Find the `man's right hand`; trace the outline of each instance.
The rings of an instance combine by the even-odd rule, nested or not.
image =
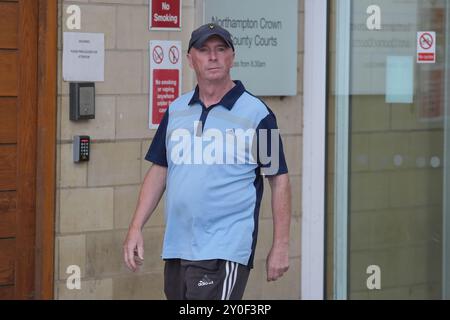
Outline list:
[[[134,272],[138,270],[138,266],[142,265],[144,258],[144,254],[143,239],[142,232],[140,228],[130,227],[127,236],[123,245],[124,260],[128,268]]]

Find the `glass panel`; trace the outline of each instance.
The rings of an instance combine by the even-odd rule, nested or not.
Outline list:
[[[346,156],[348,168],[348,191],[345,199],[335,199],[336,191],[343,186],[334,182],[338,176],[333,170],[342,150],[336,150],[336,135],[343,123],[336,120],[340,97],[335,90],[336,84],[346,78],[335,72],[336,66],[343,62],[336,45],[339,41],[339,1],[331,1],[330,11],[328,136],[327,231],[327,298],[335,297],[339,283],[333,279],[336,263],[332,250],[339,235],[332,228],[337,217],[334,202],[342,200],[348,204],[347,221],[347,261],[346,294],[349,299],[442,299],[443,283],[442,267],[443,259],[443,169],[446,163],[444,144],[444,119],[446,103],[446,55],[448,1],[392,0],[379,0],[376,7],[370,0],[351,1],[350,28],[350,54],[348,106],[349,113],[348,136],[349,150]],[[425,47],[434,42],[436,49],[436,63],[417,63],[417,38],[420,31],[434,31],[420,39],[420,43]]]

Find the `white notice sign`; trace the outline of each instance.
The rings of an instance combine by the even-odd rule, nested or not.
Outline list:
[[[367,8],[376,3],[372,0],[358,0],[352,2],[352,22],[350,26],[351,37],[350,44],[350,53],[351,57],[350,66],[350,95],[385,95],[392,96],[386,90],[393,82],[386,84],[387,79],[394,80],[403,66],[409,69],[400,61],[390,60],[392,64],[388,78],[386,74],[388,56],[415,56],[416,49],[415,42],[415,36],[417,21],[420,11],[417,1],[403,0],[383,1],[381,16],[381,30],[374,31],[367,27],[367,22],[371,20],[371,15],[367,13]],[[343,45],[339,38],[336,43]]]
[[[400,104],[413,103],[414,89],[414,61],[412,56],[388,56],[386,64],[386,103],[398,103]]]
[[[98,81],[104,81],[104,33],[88,33],[64,32],[63,39],[63,81],[89,81],[93,82]]]
[[[242,80],[245,87],[254,94],[260,96],[293,96],[297,94],[297,65],[298,53],[297,44],[298,32],[304,32],[298,30],[297,22],[298,18],[298,0],[283,0],[276,3],[272,0],[209,0],[204,2],[204,19],[205,23],[213,22],[225,28],[231,33],[236,52],[235,62],[231,71],[232,79]]]

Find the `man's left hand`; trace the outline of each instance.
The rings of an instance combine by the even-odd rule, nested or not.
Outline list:
[[[272,247],[267,258],[266,264],[267,274],[267,281],[274,281],[282,277],[285,272],[289,269],[289,252],[288,247],[284,248],[276,247]]]

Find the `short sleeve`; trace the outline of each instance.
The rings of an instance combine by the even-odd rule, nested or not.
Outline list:
[[[262,174],[269,176],[279,175],[288,173],[288,170],[285,158],[281,136],[277,124],[275,116],[271,111],[265,118],[261,120],[257,128],[257,162],[261,169]]]
[[[145,157],[145,159],[153,163],[161,166],[168,167],[167,159],[166,154],[166,135],[168,123],[169,113],[169,109],[167,109],[163,117],[154,137],[153,140]]]

